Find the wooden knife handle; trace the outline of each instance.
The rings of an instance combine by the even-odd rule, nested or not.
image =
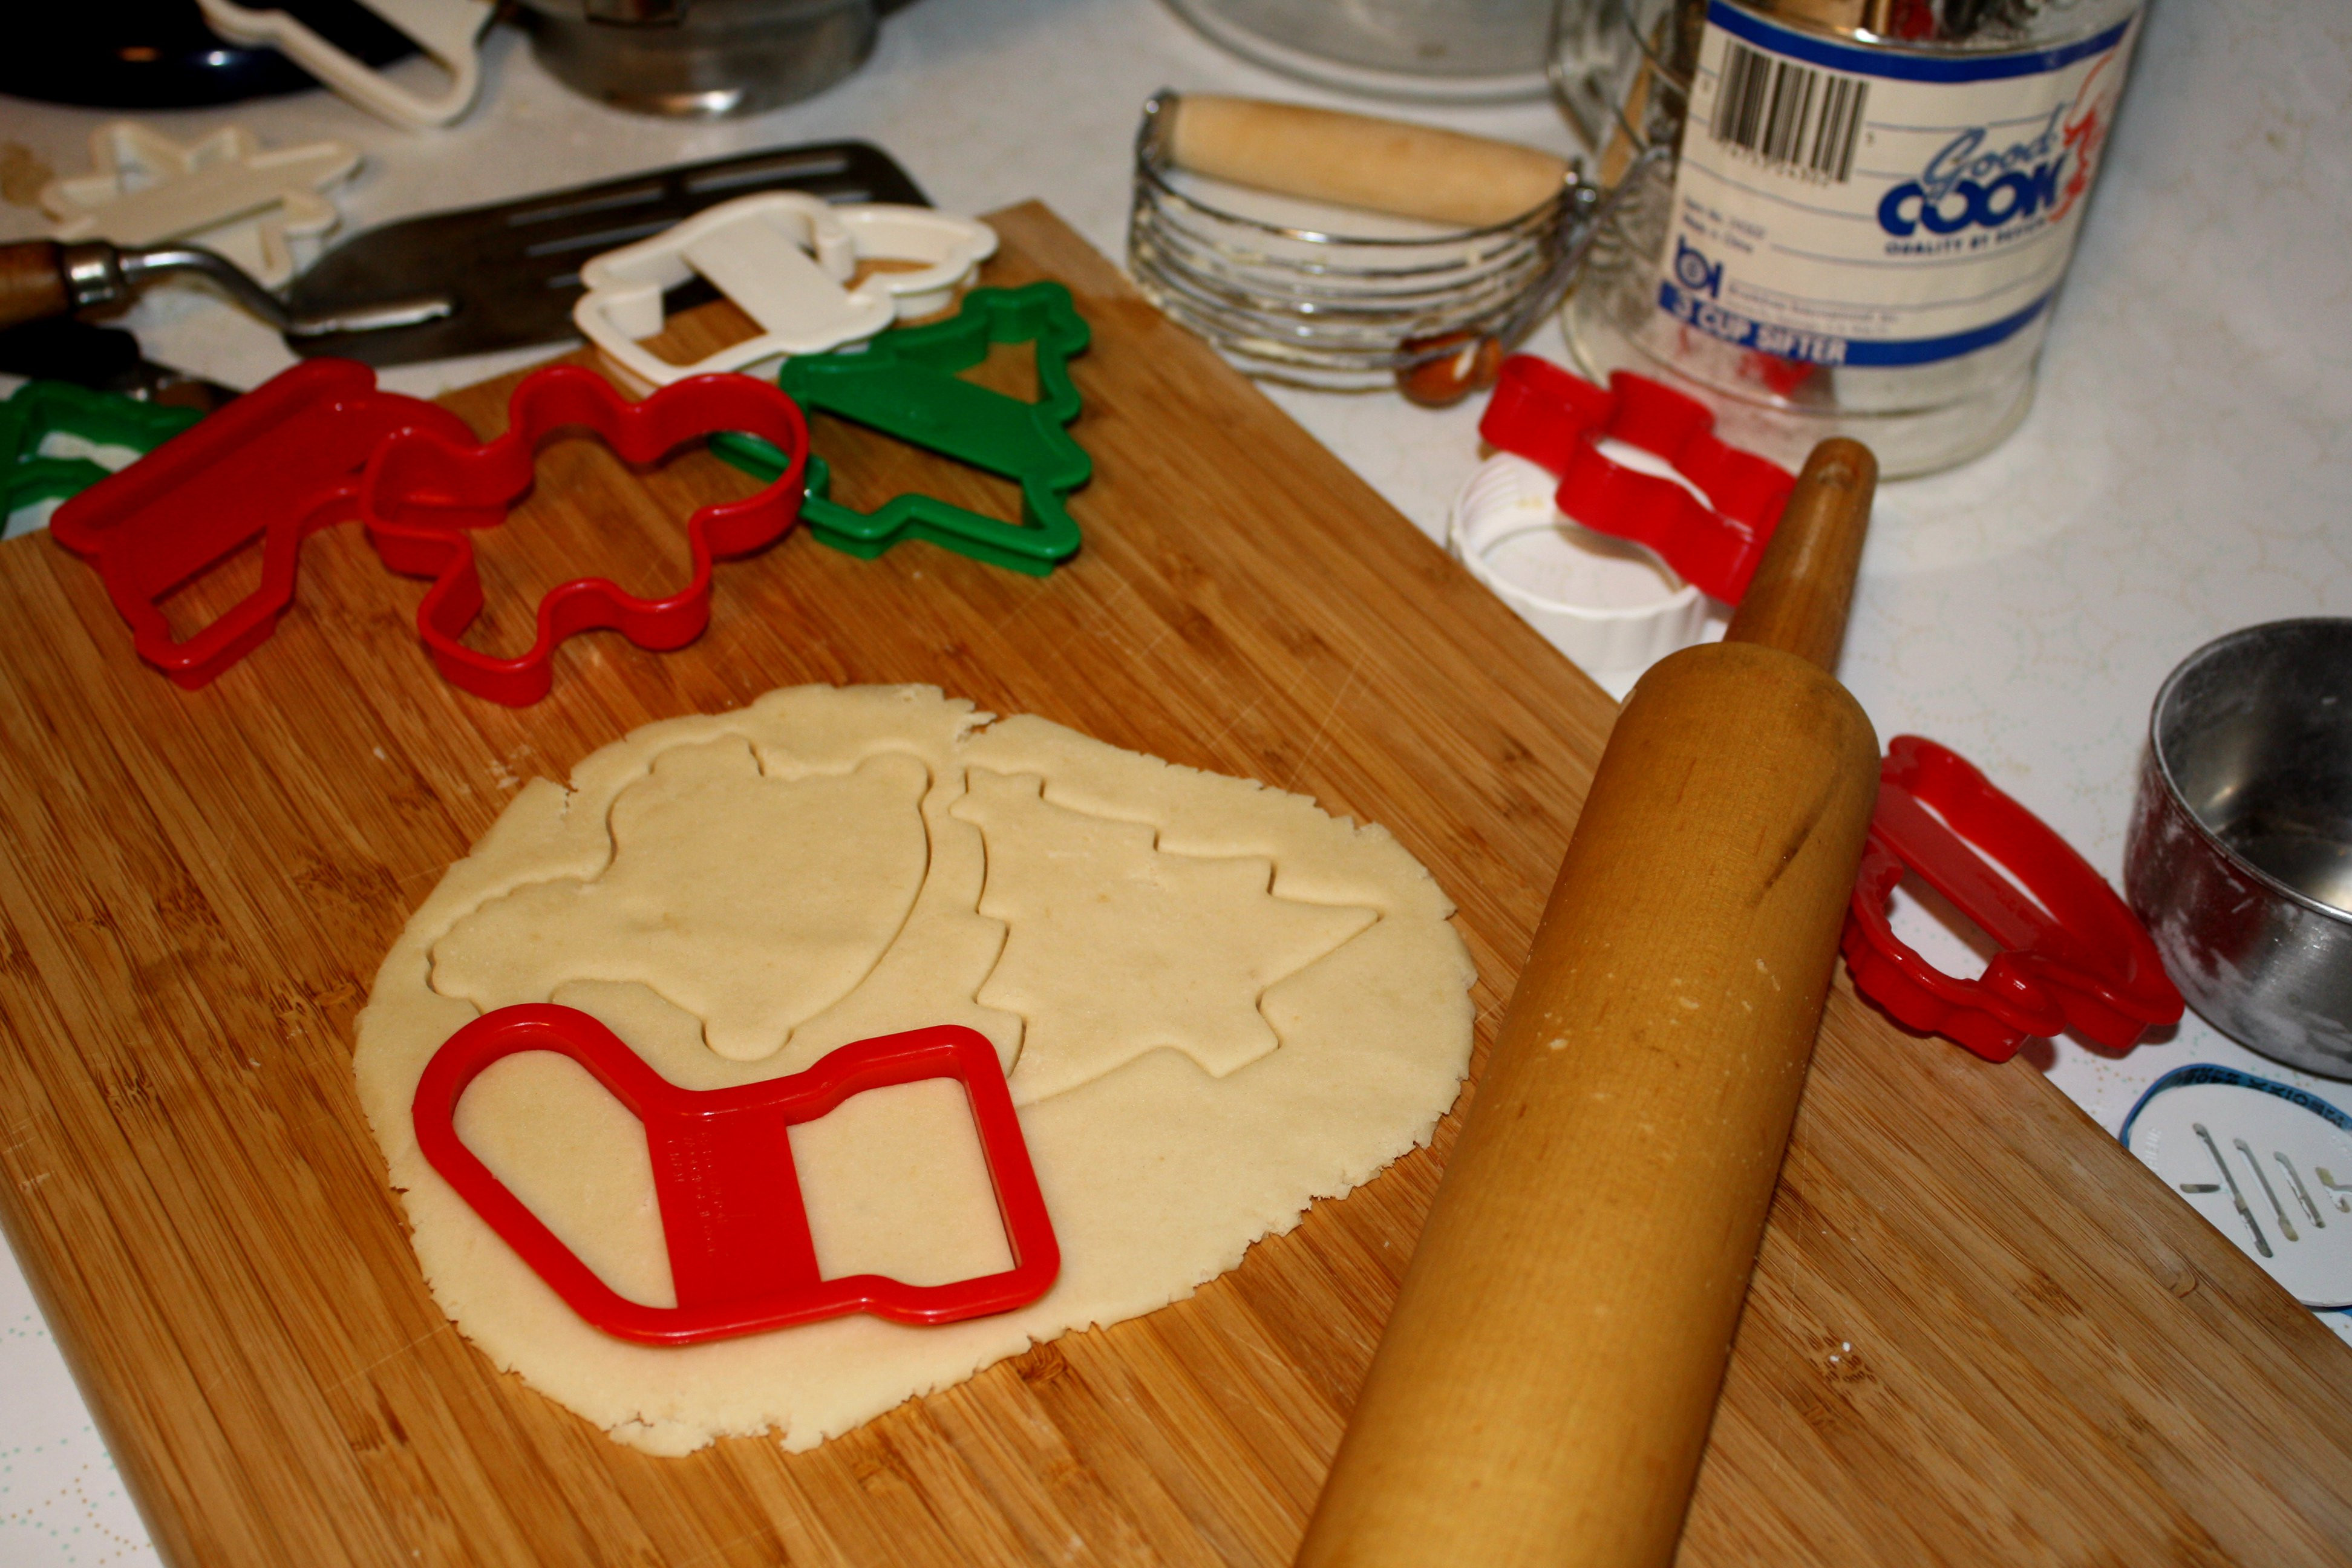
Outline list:
[[[0,246],[0,329],[67,312],[70,306],[70,296],[61,265],[61,247],[52,240],[35,240]]]
[[[1392,120],[1254,99],[1185,93],[1174,99],[1168,154],[1172,164],[1213,178],[1326,203],[1468,227],[1503,224],[1559,195],[1570,174],[1564,160],[1532,148]]]
[[[1818,661],[1836,647],[1871,493],[1869,453],[1840,441],[1814,452],[1741,611],[1744,639],[1687,649],[1658,664],[1638,683],[1619,718],[1298,1560],[1310,1568],[1661,1568],[1673,1558],[1812,1049],[1877,784],[1877,742],[1864,711]]]

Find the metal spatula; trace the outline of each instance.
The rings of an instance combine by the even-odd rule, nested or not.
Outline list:
[[[767,190],[802,190],[835,203],[879,202],[928,205],[927,198],[891,157],[869,143],[850,142],[779,149],[663,169],[505,203],[408,218],[371,230],[334,248],[295,280],[286,291],[288,310],[305,320],[335,316],[390,299],[447,298],[454,308],[435,319],[362,331],[287,336],[289,348],[305,356],[333,355],[384,366],[559,342],[574,336],[571,309],[582,291],[578,269],[588,258],[660,231],[720,201]],[[673,291],[665,307],[673,313],[718,296],[697,279]]]

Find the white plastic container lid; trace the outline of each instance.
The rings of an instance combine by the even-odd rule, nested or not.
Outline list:
[[[1510,453],[1497,453],[1482,464],[1455,499],[1449,534],[1450,549],[1476,577],[1572,661],[1597,678],[1623,676],[1622,685],[1656,660],[1704,638],[1711,601],[1645,548],[1580,526],[1559,512],[1552,500],[1558,479],[1538,465]]]
[[[2311,1092],[2214,1064],[2177,1068],[2154,1083],[2125,1121],[2120,1136],[2127,1149],[2299,1301],[2320,1311],[2352,1308],[2352,1116]]]

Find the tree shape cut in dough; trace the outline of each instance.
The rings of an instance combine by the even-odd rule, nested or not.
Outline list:
[[[920,809],[930,772],[918,758],[895,752],[869,756],[852,772],[781,779],[764,775],[747,741],[731,738],[660,752],[647,776],[621,791],[610,811],[613,858],[596,877],[530,883],[487,903],[452,927],[433,948],[433,988],[484,1008],[547,999],[567,981],[642,982],[703,1021],[705,1041],[716,1054],[735,1061],[759,1061],[781,1049],[795,1026],[839,1001],[873,970],[903,926],[926,875],[929,845]]]
[[[1026,1105],[1089,1082],[1158,1047],[1181,1049],[1213,1078],[1223,1078],[1276,1049],[1279,1038],[1258,1007],[1265,990],[1338,948],[1377,920],[1375,910],[1303,903],[1272,895],[1273,861],[1260,857],[1206,858],[1160,850],[1155,826],[1072,811],[1045,799],[1038,774],[1002,775],[972,769],[953,814],[982,829],[988,867],[979,910],[1009,927],[1003,953],[977,996],[982,1005],[1019,1012],[1027,1023],[1010,1081],[1016,1100]]]

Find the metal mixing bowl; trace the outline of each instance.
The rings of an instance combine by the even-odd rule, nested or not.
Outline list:
[[[876,41],[878,12],[893,7],[874,0],[522,0],[537,58],[551,73],[575,91],[631,112],[676,117],[709,118],[750,115],[809,97],[847,75],[866,58]]]
[[[2170,674],[2156,699],[2126,849],[2126,890],[2189,1005],[2219,1029],[2261,1053],[2315,1074],[2352,1079],[2352,619],[2301,619],[2249,627],[2204,646]]]

